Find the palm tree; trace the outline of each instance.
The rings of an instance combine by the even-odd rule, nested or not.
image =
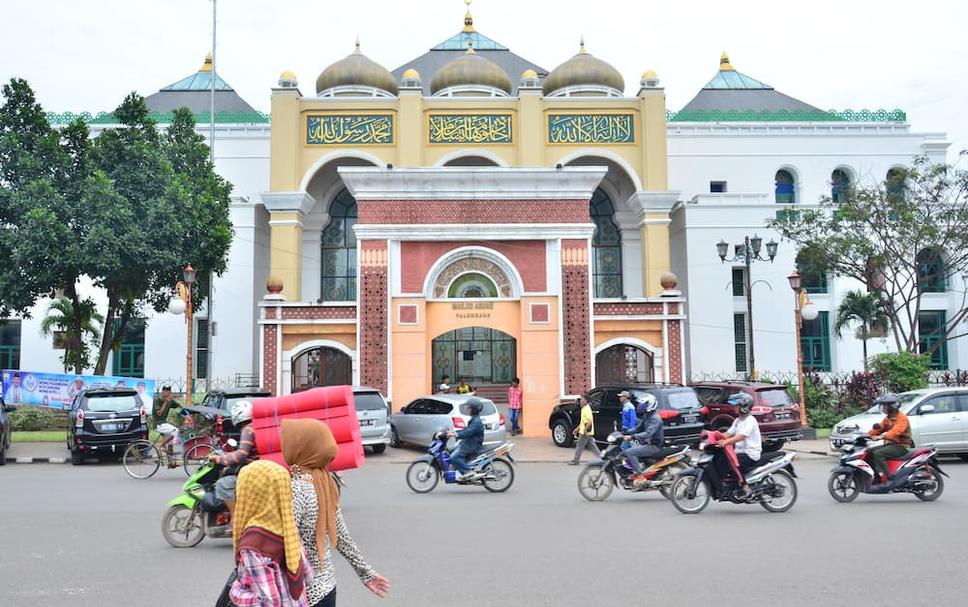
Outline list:
[[[65,350],[62,359],[66,373],[72,366],[75,373],[80,374],[85,368],[90,366],[89,356],[90,352],[87,337],[95,341],[100,338],[100,327],[105,319],[98,313],[95,302],[89,298],[82,300],[78,307],[80,312],[76,313],[73,301],[67,297],[59,297],[50,302],[46,315],[41,324],[41,332],[46,337],[56,332],[65,334],[61,344]],[[77,335],[77,327],[80,327],[80,335]]]
[[[868,355],[867,342],[875,329],[881,329],[886,331],[890,324],[890,315],[885,305],[876,292],[867,293],[857,290],[847,292],[837,309],[837,318],[832,331],[837,337],[841,337],[844,329],[851,323],[861,324],[857,331],[857,336],[862,340],[864,369],[868,370]]]

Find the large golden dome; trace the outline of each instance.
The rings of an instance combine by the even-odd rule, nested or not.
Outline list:
[[[450,87],[464,85],[481,85],[495,88],[510,94],[512,90],[512,83],[506,72],[495,63],[475,53],[473,47],[469,45],[467,52],[462,56],[444,65],[433,77],[430,89],[433,94]]]
[[[398,95],[398,88],[397,81],[387,69],[362,54],[360,48],[358,40],[353,53],[327,67],[317,78],[316,87],[317,94],[328,89],[340,86],[364,86],[371,87],[385,91],[394,95]]]
[[[547,96],[554,92],[571,86],[591,85],[609,87],[622,93],[624,89],[624,81],[618,70],[606,62],[595,57],[587,52],[582,40],[579,53],[557,67],[544,79],[543,92]]]

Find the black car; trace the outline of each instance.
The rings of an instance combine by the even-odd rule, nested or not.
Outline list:
[[[87,389],[78,393],[71,405],[67,438],[67,445],[71,455],[71,464],[80,465],[86,457],[110,454],[121,455],[130,443],[148,437],[147,410],[142,404],[136,391],[132,389],[116,388]]]
[[[11,426],[9,418],[7,414],[11,412],[16,408],[12,405],[7,405],[4,401],[2,396],[0,396],[0,465],[6,464],[6,453],[9,448],[11,440]]]
[[[634,402],[638,396],[647,393],[654,395],[658,402],[658,413],[664,422],[664,438],[667,445],[698,445],[704,426],[700,402],[694,388],[679,385],[657,384],[616,384],[597,387],[589,392],[588,399],[593,412],[596,441],[604,443],[609,434],[621,428],[621,406],[618,395],[623,391],[629,391]],[[577,427],[580,416],[580,408],[574,401],[557,405],[551,412],[549,423],[554,443],[560,447],[570,447],[574,445],[573,429]]]
[[[231,412],[234,405],[238,402],[244,400],[251,400],[273,396],[270,391],[259,388],[227,388],[210,390],[199,406],[187,407],[188,411],[202,415],[208,421],[213,424],[217,433],[228,438],[239,439],[241,432],[236,429],[231,419]]]

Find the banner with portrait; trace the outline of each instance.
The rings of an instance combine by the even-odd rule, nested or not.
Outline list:
[[[141,403],[150,410],[155,389],[156,380],[108,376],[63,374],[13,370],[2,370],[2,392],[5,403],[13,405],[30,405],[60,409],[69,409],[77,393],[82,390],[94,388],[124,388],[136,390]]]

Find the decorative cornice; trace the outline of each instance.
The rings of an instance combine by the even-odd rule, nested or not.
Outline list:
[[[819,110],[733,110],[718,110],[666,111],[667,122],[907,122],[906,113],[900,109],[888,110],[831,110],[827,111]]]
[[[315,200],[309,193],[302,191],[294,191],[290,192],[262,192],[260,196],[267,210],[271,212],[297,212],[304,216],[310,212],[315,204]]]
[[[444,224],[422,225],[392,224],[357,224],[353,227],[357,240],[384,240],[417,241],[439,240],[452,241],[509,240],[586,239],[593,237],[595,228],[594,224],[474,224],[471,230],[467,224]]]
[[[94,114],[87,112],[76,113],[72,112],[47,112],[47,118],[50,124],[56,126],[62,126],[67,125],[79,118],[88,124],[95,124],[110,125],[119,124],[113,113],[101,112]],[[269,114],[255,111],[253,112],[216,112],[214,121],[218,124],[267,124],[271,122]],[[149,114],[149,118],[160,124],[170,124],[173,119],[173,112],[160,113],[154,112]],[[193,113],[196,123],[203,124],[211,122],[209,112]]]

